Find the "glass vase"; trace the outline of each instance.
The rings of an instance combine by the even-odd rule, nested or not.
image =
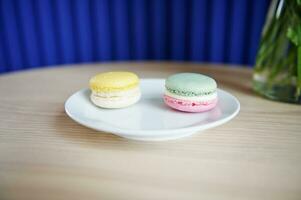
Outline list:
[[[301,103],[301,96],[300,98],[301,90],[301,0],[273,0],[271,3],[264,28],[262,34],[259,49],[257,54],[253,77],[253,89],[260,94],[270,99],[287,102],[296,103]]]

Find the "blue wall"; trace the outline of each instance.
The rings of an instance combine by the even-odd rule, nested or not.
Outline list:
[[[59,64],[119,60],[183,60],[244,64],[253,65],[262,27],[270,0],[125,0],[4,0],[0,0],[0,72],[10,71]]]

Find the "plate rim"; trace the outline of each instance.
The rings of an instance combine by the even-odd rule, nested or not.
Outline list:
[[[144,130],[128,129],[124,129],[117,127],[115,127],[109,124],[100,123],[96,126],[91,125],[91,124],[79,119],[69,112],[68,107],[68,103],[72,98],[76,94],[89,90],[89,88],[85,88],[75,92],[70,96],[68,98],[65,102],[64,106],[66,114],[73,120],[78,123],[89,128],[99,131],[111,133],[121,136],[128,137],[135,136],[148,137],[155,136],[153,137],[160,136],[168,136],[172,134],[179,133],[199,131],[209,129],[221,125],[229,121],[235,117],[239,113],[240,109],[240,103],[237,98],[230,93],[218,88],[217,89],[218,92],[224,93],[229,96],[233,99],[237,106],[236,110],[228,116],[222,119],[206,124],[198,125],[194,125],[186,127],[181,128],[169,129],[164,129]],[[146,78],[141,78],[140,81],[164,81],[164,79]]]

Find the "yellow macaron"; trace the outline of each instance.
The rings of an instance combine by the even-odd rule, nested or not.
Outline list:
[[[139,79],[137,75],[131,72],[127,72],[117,71],[115,72],[107,72],[98,74],[90,79],[90,89],[96,92],[103,92],[118,91],[130,89],[136,87],[139,83]]]
[[[131,72],[116,71],[114,72],[107,72],[98,74],[90,79],[89,85],[92,92],[91,95],[91,101],[96,105],[100,107],[107,108],[121,108],[129,106],[137,102],[141,98],[141,93],[139,87],[139,79],[137,75]]]

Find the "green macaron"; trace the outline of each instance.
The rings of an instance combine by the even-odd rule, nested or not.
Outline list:
[[[178,73],[167,78],[165,84],[166,90],[167,90],[171,93],[182,96],[198,96],[207,95],[216,92],[217,85],[215,80],[207,76],[201,74],[195,73]]]

